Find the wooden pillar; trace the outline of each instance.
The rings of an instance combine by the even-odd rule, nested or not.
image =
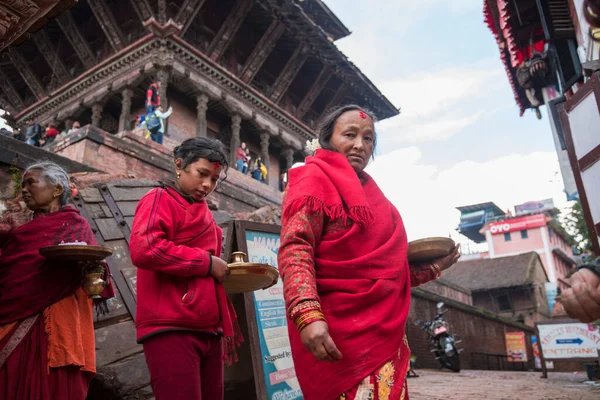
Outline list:
[[[164,68],[160,68],[157,73],[157,78],[160,79],[160,87],[159,92],[160,100],[160,104],[165,112],[168,110],[168,100],[167,96],[168,82],[170,74],[169,70]],[[168,128],[169,126],[169,118],[164,120],[164,136],[168,137],[171,136]]]
[[[294,155],[295,151],[292,147],[288,147],[286,148],[285,148],[283,153],[286,161],[286,170],[290,170],[294,163]]]
[[[72,127],[74,122],[74,119],[71,117],[67,117],[64,122],[65,126],[64,131],[68,132]]]
[[[129,129],[128,125],[131,113],[131,107],[132,103],[133,91],[131,88],[125,88],[122,92],[122,107],[119,122],[118,132],[122,132]]]
[[[208,108],[208,104],[209,98],[205,93],[200,93],[196,95],[197,103],[197,110],[196,133],[196,137],[203,137],[207,136],[207,119],[206,115]]]
[[[102,119],[103,105],[100,103],[94,103],[91,108],[92,112],[92,116],[91,121],[92,125],[97,126],[95,127],[100,127],[101,117]]]
[[[266,165],[268,174],[267,175],[266,182],[268,185],[269,177],[271,173],[270,168],[269,145],[271,134],[267,131],[262,131],[260,135],[261,158],[264,164]]]
[[[231,130],[230,153],[230,165],[235,166],[237,150],[241,143],[240,134],[242,117],[238,114],[233,114],[231,118],[232,120]]]

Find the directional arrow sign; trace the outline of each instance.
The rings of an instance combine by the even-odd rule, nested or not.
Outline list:
[[[583,342],[584,341],[580,338],[576,338],[574,339],[557,339],[556,342],[558,344],[576,344],[581,345]]]

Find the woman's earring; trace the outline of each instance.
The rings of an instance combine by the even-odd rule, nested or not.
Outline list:
[[[180,179],[181,175],[181,174],[179,171],[175,174],[177,175],[177,179]]]

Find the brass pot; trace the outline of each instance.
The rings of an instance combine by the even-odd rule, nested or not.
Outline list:
[[[103,273],[90,273],[85,275],[85,280],[83,284],[83,289],[90,299],[97,299],[101,298],[100,294],[101,294],[107,284],[107,282],[102,279]]]
[[[231,255],[232,260],[231,263],[233,264],[240,263],[244,263],[245,261],[246,254],[243,252],[239,251],[237,252],[233,252]]]

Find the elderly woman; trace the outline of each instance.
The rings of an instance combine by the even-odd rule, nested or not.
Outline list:
[[[288,327],[296,372],[305,400],[362,399],[397,400],[408,398],[405,379],[411,353],[404,333],[410,303],[410,288],[440,277],[440,273],[458,260],[458,245],[449,256],[427,265],[409,266],[407,258],[407,237],[400,214],[383,194],[374,181],[364,170],[372,156],[376,145],[373,115],[357,106],[349,105],[335,110],[325,118],[319,133],[320,148],[314,157],[308,157],[305,165],[289,170],[289,184],[283,208],[282,239],[278,262],[283,284],[289,323]]]
[[[0,225],[0,398],[21,400],[30,399],[85,399],[89,383],[95,372],[95,345],[92,312],[92,302],[81,288],[82,280],[81,264],[76,263],[50,262],[38,253],[41,248],[66,242],[83,241],[89,244],[97,244],[88,223],[75,208],[67,204],[70,195],[68,174],[59,166],[48,161],[30,166],[25,172],[22,179],[22,198],[30,212],[10,215]],[[109,286],[103,294],[109,296],[111,290]]]

